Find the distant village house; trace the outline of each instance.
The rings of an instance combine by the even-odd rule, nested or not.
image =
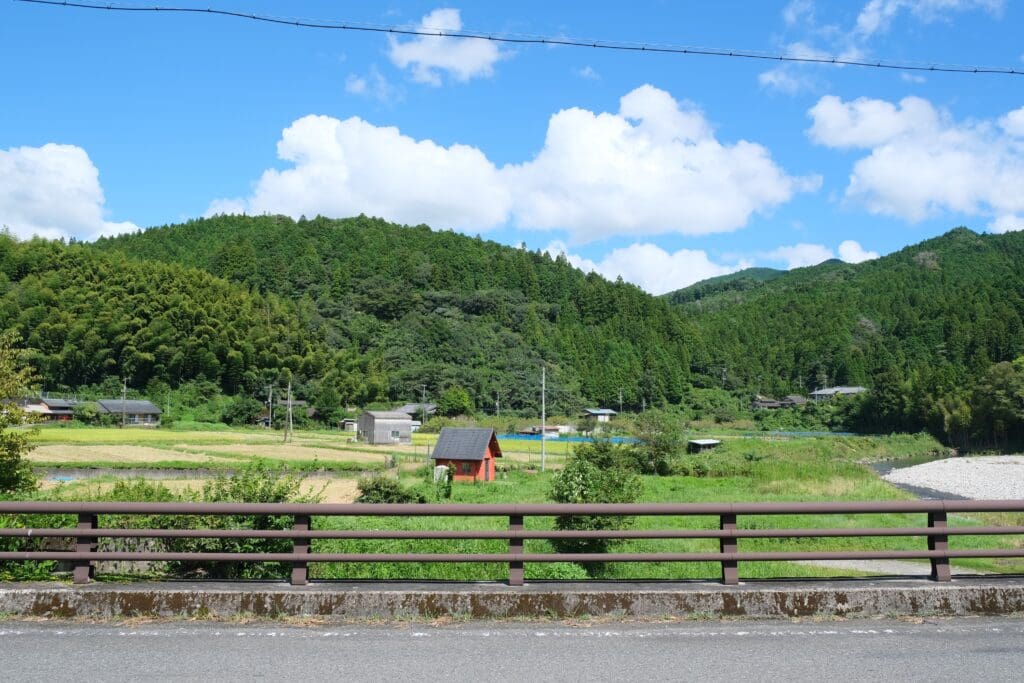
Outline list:
[[[503,456],[494,430],[489,428],[455,428],[445,427],[441,431],[433,450],[432,457],[438,466],[443,465],[449,467],[455,481],[495,481],[495,459]]]
[[[74,400],[49,398],[30,398],[19,401],[20,406],[24,412],[38,417],[34,418],[46,422],[67,422],[72,420],[74,416],[74,407],[78,402]]]
[[[588,408],[583,410],[585,418],[592,418],[599,422],[609,422],[613,416],[617,415],[615,410],[604,408]]]
[[[111,415],[116,423],[122,423],[126,426],[153,427],[159,427],[162,412],[156,405],[146,400],[101,399],[96,401],[98,415]]]
[[[828,387],[820,389],[810,393],[811,398],[817,402],[825,400],[829,400],[837,396],[856,395],[867,391],[866,388],[858,386],[840,386],[838,387]]]
[[[761,409],[772,409],[789,408],[801,406],[807,403],[807,399],[802,396],[796,395],[789,395],[781,399],[777,399],[770,397],[761,395],[757,395],[752,402],[752,408],[756,410]]]
[[[412,420],[409,414],[396,411],[365,411],[358,419],[357,439],[370,444],[411,444]]]

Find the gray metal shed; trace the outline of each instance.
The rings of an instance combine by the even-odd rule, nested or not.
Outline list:
[[[358,418],[358,440],[373,444],[392,444],[399,443],[406,444],[411,443],[412,421],[411,416],[405,413],[388,411],[366,411]]]

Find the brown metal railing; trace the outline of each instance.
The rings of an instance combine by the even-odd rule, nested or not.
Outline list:
[[[0,528],[0,537],[74,539],[74,551],[43,550],[0,552],[0,561],[62,561],[74,563],[74,583],[85,583],[92,577],[96,561],[269,562],[291,563],[291,584],[305,585],[310,562],[491,562],[509,565],[508,584],[522,586],[524,564],[538,562],[720,562],[722,582],[730,586],[739,583],[739,562],[773,561],[901,559],[929,559],[932,579],[949,582],[951,558],[1024,558],[1024,548],[949,549],[949,536],[1024,535],[1024,526],[947,526],[948,513],[1024,512],[1024,500],[985,500],[981,501],[924,501],[857,503],[583,504],[504,504],[500,505],[432,504],[293,504],[0,502],[0,514],[77,514],[77,526],[62,528]],[[601,553],[526,553],[523,541],[536,539],[719,539],[719,552]],[[100,538],[168,538],[291,539],[291,553],[97,551]],[[316,539],[508,540],[507,553],[313,553],[312,541]],[[525,518],[565,515],[718,517],[718,529],[627,529],[594,531],[526,530]],[[220,529],[151,529],[99,528],[99,515],[261,516],[292,517],[292,528],[280,530]],[[312,519],[335,516],[364,517],[507,517],[507,530],[366,530],[312,529]],[[802,551],[740,552],[739,539],[782,539],[880,536],[925,538],[928,546],[919,550]],[[850,528],[740,528],[740,518],[794,515],[837,515],[842,514],[927,514],[927,526]]]

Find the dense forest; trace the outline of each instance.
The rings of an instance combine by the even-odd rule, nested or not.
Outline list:
[[[868,386],[872,391],[839,411],[841,426],[867,431],[930,430],[953,443],[1006,443],[1024,438],[1024,379],[1024,234],[979,235],[963,228],[859,266],[834,261],[788,272],[757,268],[703,282],[663,297],[652,297],[634,286],[578,271],[561,258],[423,226],[405,227],[362,216],[348,219],[218,216],[98,241],[92,245],[0,238],[0,326],[19,332],[48,391],[72,391],[112,385],[123,376],[141,395],[193,383],[229,395],[260,397],[267,384],[292,381],[298,395],[322,407],[416,400],[424,393],[435,399],[453,388],[464,391],[472,408],[537,411],[539,366],[548,366],[549,409],[569,414],[588,404],[635,407],[713,401],[724,416],[757,393],[783,395],[841,383]]]
[[[414,400],[424,391],[434,398],[451,386],[464,388],[478,407],[539,410],[539,371],[542,360],[548,367],[548,399],[553,410],[572,413],[587,402],[618,406],[620,389],[623,406],[678,402],[692,382],[691,369],[699,360],[700,347],[685,316],[635,286],[581,273],[562,259],[425,227],[406,228],[364,217],[342,220],[223,216],[85,245],[7,241],[6,297],[11,303],[0,315],[0,326],[16,325],[37,355],[42,373],[52,389],[95,383],[101,374],[126,375],[137,390],[155,378],[172,384],[197,378],[219,382],[225,391],[259,392],[268,375],[287,368],[302,394],[341,404]],[[99,350],[89,368],[71,363],[67,358],[86,350]],[[89,345],[64,330],[75,325],[96,335]],[[197,318],[184,327],[176,321],[185,300]],[[279,355],[261,353],[272,340]],[[28,298],[37,306],[18,304]]]

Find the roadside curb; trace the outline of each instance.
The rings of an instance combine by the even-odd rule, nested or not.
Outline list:
[[[532,583],[519,588],[493,583],[446,584],[380,583],[317,583],[295,587],[280,583],[96,583],[84,586],[50,583],[0,583],[0,614],[11,617],[76,618],[99,619],[146,617],[272,618],[313,617],[332,619],[396,619],[448,617],[482,619],[604,617],[651,618],[706,618],[735,617],[754,618],[916,616],[989,616],[1024,613],[1024,577],[970,577],[942,585],[919,579],[864,579],[822,582],[782,582],[762,581],[727,587],[710,583]]]

